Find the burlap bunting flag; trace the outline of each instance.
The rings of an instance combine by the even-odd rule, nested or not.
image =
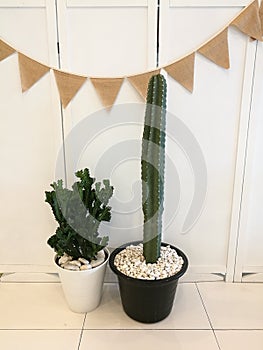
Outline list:
[[[15,52],[16,52],[15,49],[14,49],[10,46],[4,42],[0,39],[0,61],[1,61],[9,56]]]
[[[64,108],[66,108],[69,103],[73,98],[87,79],[87,77],[84,77],[56,70],[53,70],[55,75],[56,81],[60,96],[61,101]]]
[[[137,75],[129,76],[128,79],[131,83],[133,86],[139,93],[143,98],[145,100],[147,95],[147,91],[149,79],[154,75],[159,73],[160,71],[160,69],[159,69],[152,71]]]
[[[24,92],[27,90],[37,82],[43,76],[48,72],[49,72],[50,68],[26,56],[20,53],[18,53],[18,58],[20,74],[22,91]]]
[[[194,82],[195,56],[196,52],[201,54],[216,64],[224,68],[229,68],[228,30],[229,26],[234,26],[247,35],[254,39],[262,41],[263,29],[263,0],[259,8],[258,0],[255,0],[244,8],[221,32],[198,49],[190,54],[166,66],[160,67],[154,70],[135,75],[117,78],[89,78],[91,81],[103,104],[107,108],[111,108],[115,101],[125,77],[142,97],[145,101],[147,94],[147,89],[149,80],[151,76],[159,73],[163,68],[169,75],[190,92],[193,92]],[[0,38],[0,61],[14,53],[18,53],[18,57],[21,80],[22,92],[26,91],[50,70],[53,70],[63,107],[66,108],[69,103],[77,93],[88,77],[78,75],[57,70],[32,59],[19,52],[2,40]]]
[[[241,12],[239,16],[234,19],[230,24],[238,28],[239,30],[252,38],[262,41],[261,25],[260,21],[258,0],[255,0],[255,1],[245,8],[245,10]]]
[[[193,91],[194,79],[194,69],[195,57],[195,53],[193,53],[176,62],[170,65],[164,67],[165,71],[173,78],[185,88],[191,92]]]
[[[100,98],[102,103],[104,107],[110,109],[114,103],[123,82],[124,78],[90,78],[91,81]]]
[[[219,34],[204,45],[197,51],[216,64],[224,68],[228,69],[230,66],[229,59],[228,38],[228,28],[227,28]]]
[[[260,9],[259,10],[259,14],[261,25],[261,35],[263,35],[263,1],[261,1]]]

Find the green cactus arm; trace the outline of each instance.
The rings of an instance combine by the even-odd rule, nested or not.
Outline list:
[[[66,189],[63,188],[63,181],[58,179],[57,183],[55,182],[50,186],[55,190],[48,192],[50,191],[45,191],[45,196],[46,196],[45,200],[51,207],[53,214],[55,218],[58,223],[62,222],[66,222],[65,221],[64,209],[68,201],[68,199],[70,195],[70,191]]]
[[[61,179],[56,183],[51,184],[54,190],[50,192],[45,192],[46,196],[46,202],[50,204],[55,218],[59,225],[54,235],[49,238],[47,243],[61,256],[64,252],[76,258],[81,257],[88,259],[94,258],[97,252],[106,246],[108,242],[108,236],[100,237],[98,231],[101,221],[110,221],[111,217],[111,207],[107,205],[113,193],[113,188],[110,184],[109,180],[103,180],[104,188],[100,183],[96,184],[94,178],[90,177],[88,168],[76,172],[76,176],[81,180],[74,183],[71,190],[63,187],[63,183]]]

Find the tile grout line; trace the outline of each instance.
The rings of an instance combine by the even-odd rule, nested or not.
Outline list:
[[[0,331],[11,331],[9,332],[16,331],[55,331],[53,332],[60,331],[66,331],[64,332],[73,331],[162,331],[160,332],[171,331],[211,331],[211,328],[82,328],[84,329],[76,328],[0,328]],[[212,330],[219,331],[240,331],[252,332],[254,331],[263,332],[263,328],[212,328]]]
[[[204,309],[208,320],[211,328],[213,332],[217,345],[219,350],[221,350],[221,349],[217,336],[215,332],[215,329],[214,329],[210,318],[207,310],[205,306],[205,304],[200,291],[198,287],[198,283],[195,283],[195,285],[196,287]]]
[[[211,328],[86,328],[85,331],[128,331],[134,332],[135,331],[139,331],[143,332],[152,331],[164,332],[169,331],[167,332],[174,331],[179,331],[177,332],[184,331],[211,331]]]
[[[85,323],[87,315],[87,314],[86,312],[84,317],[82,326],[80,334],[78,347],[77,350],[80,350],[81,343],[84,330]]]
[[[73,331],[81,331],[81,329],[79,328],[0,328],[0,331],[33,331],[44,331],[42,332],[49,331],[55,331],[53,332],[60,331],[66,331],[64,332]]]
[[[262,332],[263,330],[262,328],[216,328],[213,330],[218,331],[234,331],[232,332],[239,331],[258,331]]]

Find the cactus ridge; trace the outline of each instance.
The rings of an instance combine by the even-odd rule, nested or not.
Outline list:
[[[142,181],[142,204],[144,216],[144,235],[143,239],[144,251],[144,256],[147,262],[156,262],[160,255],[162,227],[162,220],[164,193],[164,179],[165,157],[165,137],[166,115],[166,82],[163,75],[159,74],[151,77],[149,82],[147,96],[147,103],[145,115],[144,128],[142,143],[141,173]]]

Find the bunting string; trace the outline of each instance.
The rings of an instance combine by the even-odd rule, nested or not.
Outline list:
[[[228,30],[230,26],[233,26],[246,35],[255,40],[262,41],[263,31],[263,0],[259,7],[258,0],[254,0],[243,9],[222,29],[211,38],[193,51],[180,58],[165,65],[157,67],[155,70],[147,71],[137,74],[118,77],[94,77],[83,76],[67,72],[48,66],[29,57],[18,51],[5,41],[0,38],[0,61],[6,59],[14,53],[18,53],[18,59],[21,83],[22,92],[27,91],[48,72],[53,71],[63,108],[66,108],[88,78],[90,80],[100,99],[104,107],[110,109],[114,103],[122,86],[123,81],[127,79],[145,101],[147,91],[147,87],[149,79],[152,75],[158,74],[162,68],[175,80],[189,92],[193,92],[194,86],[194,79],[195,57],[196,53],[200,54],[215,64],[225,69],[230,69],[228,41]]]

